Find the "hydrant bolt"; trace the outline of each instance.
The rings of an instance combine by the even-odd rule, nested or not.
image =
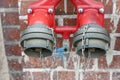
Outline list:
[[[49,13],[53,13],[55,11],[51,8],[49,8],[48,11]]]
[[[32,9],[30,7],[27,11],[28,13],[32,13]]]
[[[99,11],[100,13],[104,13],[104,8],[100,8]]]
[[[83,8],[79,8],[78,11],[78,13],[83,13],[84,9],[83,11]]]

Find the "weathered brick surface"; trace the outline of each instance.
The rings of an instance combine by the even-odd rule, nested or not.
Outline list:
[[[32,73],[34,77],[34,80],[50,80],[50,76],[49,73],[45,72],[34,72]]]
[[[75,80],[75,73],[74,72],[64,71],[55,71],[54,73],[53,80]]]
[[[120,51],[120,38],[119,36],[116,40],[115,46],[115,50],[116,50]]]
[[[8,28],[3,30],[5,31],[3,32],[4,34],[4,39],[8,41],[16,41],[20,39],[20,30],[18,29],[14,29]]]
[[[55,68],[59,66],[63,66],[63,60],[58,56],[54,56],[54,62],[52,57],[48,57],[44,59],[37,58],[29,57],[29,61],[25,62],[23,62],[24,69],[25,68],[51,68],[49,67],[53,68],[51,67]]]
[[[12,72],[11,75],[11,80],[50,80],[51,76],[50,76],[51,74],[47,72],[24,72],[23,74],[22,69],[23,68],[42,69],[47,68],[54,67],[55,69],[61,67],[63,68],[64,64],[64,62],[60,57],[56,56],[54,56],[55,60],[53,63],[52,58],[53,57],[50,57],[43,59],[43,62],[41,59],[29,57],[29,60],[25,60],[27,59],[23,56],[23,60],[21,62],[15,59],[12,59],[8,60],[9,64],[10,72]],[[2,11],[2,25],[4,26],[19,25],[21,26],[20,29],[10,28],[4,28],[4,37],[5,41],[9,43],[10,41],[14,42],[15,41],[19,41],[20,37],[20,32],[26,29],[28,25],[27,24],[27,19],[22,19],[21,18],[19,22],[19,15],[21,16],[24,18],[23,14],[24,15],[28,14],[27,13],[27,9],[28,5],[32,2],[37,1],[37,0],[4,0],[0,1],[0,8],[18,8],[18,1],[19,1],[19,4],[20,14],[17,13],[19,12],[10,12],[4,13]],[[90,64],[88,68],[89,69],[91,70],[95,67],[93,66],[98,66],[98,71],[96,72],[88,72],[85,76],[84,75],[82,80],[110,80],[110,71],[107,70],[109,69],[113,71],[115,70],[113,69],[120,69],[120,62],[119,64],[120,55],[114,55],[114,53],[111,54],[113,54],[113,58],[111,63],[108,66],[106,58],[106,56],[101,57],[99,58],[97,63],[92,59],[90,60]],[[70,0],[66,0],[67,2],[67,4],[63,3],[65,2],[65,0],[61,0],[61,1],[57,6],[55,12],[56,15],[67,15],[67,16],[71,15],[76,14],[75,10],[76,10],[74,5],[72,4]],[[53,80],[75,80],[75,72],[67,71],[55,71],[53,74]],[[21,56],[21,47],[18,45],[12,45],[7,44],[9,45],[5,45],[6,51],[6,55],[10,57],[11,56],[17,57],[15,56]],[[109,0],[109,1],[106,5],[106,1],[108,0],[95,0],[98,1],[103,1],[102,3],[104,4],[105,8],[105,14],[112,14],[113,12],[113,0]],[[114,15],[110,16],[106,16],[109,17],[105,19],[104,27],[106,28],[109,33],[111,33],[115,26],[113,23],[115,21],[111,21],[111,17]],[[69,19],[69,17],[65,18],[61,17],[63,20],[63,25],[68,26],[75,26],[76,24],[76,19]],[[72,56],[67,63],[68,64],[67,69],[72,70],[74,70],[74,62],[78,59],[75,57],[73,61],[73,56]],[[112,80],[120,80],[120,73],[119,71],[117,72],[113,72],[112,76]],[[119,36],[116,40],[115,45],[115,49],[116,51],[120,51],[120,45],[119,40],[120,42]],[[57,48],[62,47],[62,38],[57,38]],[[118,0],[117,1],[117,11],[118,9],[117,15],[119,15],[120,1]],[[72,46],[73,38],[70,38],[70,50],[75,50]],[[120,20],[117,26],[116,33],[119,33],[120,31]],[[60,24],[59,19],[58,17],[55,21],[56,25]],[[82,57],[80,57],[80,64],[84,63],[84,61]],[[85,65],[87,65],[87,63],[88,59],[85,59]],[[100,71],[101,69],[105,71],[106,72],[102,72]],[[66,11],[65,11],[64,7],[67,7]],[[11,71],[16,71],[15,73]],[[81,78],[82,78],[82,76],[78,76]],[[19,73],[16,73],[17,72]]]
[[[114,55],[112,61],[108,66],[107,62],[106,57],[103,57],[99,58],[98,63],[98,67],[101,69],[119,69],[120,67],[120,62],[119,61],[120,55]]]
[[[57,48],[62,47],[62,40],[63,42],[62,38],[57,38],[56,40],[57,44],[56,42]]]
[[[10,80],[23,80],[23,74],[21,73],[10,73]]]
[[[106,56],[103,56],[99,58],[98,61],[98,68],[103,69],[107,69],[109,67],[106,60]]]
[[[27,1],[21,1],[20,11],[20,15],[26,15],[27,13],[27,11],[29,4],[30,4],[35,1],[31,1],[25,0]]]
[[[82,80],[110,80],[110,73],[108,72],[88,72],[85,76],[84,74],[84,79]]]
[[[23,80],[50,80],[50,76],[49,73],[45,72],[25,72],[23,76]],[[26,76],[27,76],[27,77],[26,78]]]
[[[110,1],[106,4],[106,1],[105,0],[103,1],[105,8],[105,13],[107,14],[111,14],[113,10],[113,5],[112,0],[108,0]]]
[[[119,20],[118,26],[116,32],[119,33],[120,33],[120,22]]]
[[[76,24],[76,19],[71,19],[65,18],[64,21],[64,25],[67,26],[75,26]]]
[[[18,45],[5,45],[5,47],[6,55],[9,56],[15,55],[16,56],[21,56],[21,47]]]
[[[80,59],[80,64],[84,65],[83,66],[82,68],[84,68],[84,66],[88,69],[92,69],[94,64],[94,59],[90,58],[86,58],[82,57]]]
[[[110,66],[110,68],[115,69],[120,69],[120,63],[119,58],[120,60],[120,55],[114,55],[113,58],[112,62]]]
[[[26,68],[39,68],[37,67],[41,68],[43,66],[40,64],[40,60],[37,58],[35,58],[29,57],[29,61],[25,62],[23,62],[23,67]],[[23,58],[24,58],[24,57],[23,56]]]
[[[28,21],[26,20],[21,20],[19,21],[20,23],[20,27],[21,25],[20,30],[21,31],[23,31],[29,26],[27,25]]]
[[[33,73],[28,72],[24,72],[23,75],[23,80],[32,80],[32,76],[30,75]],[[26,78],[26,76],[27,76],[27,77]]]
[[[56,7],[55,13],[56,15],[65,14],[64,7],[64,0],[61,0],[61,1]]]
[[[12,71],[22,71],[22,62],[21,62],[17,59],[8,59],[9,70],[10,69]]]
[[[0,3],[0,7],[8,8],[15,7],[15,8],[18,7],[18,0],[1,0]]]
[[[15,12],[10,12],[8,13],[4,13],[1,15],[2,19],[2,24],[5,25],[19,25],[19,17],[18,16],[19,14]]]
[[[112,80],[120,80],[120,72],[114,72],[112,75]]]
[[[104,22],[105,20],[104,25],[105,29],[110,33],[111,31],[110,27],[114,26],[112,24],[111,22],[110,24],[110,19],[105,19]]]
[[[73,4],[70,0],[68,0],[67,5],[67,14],[74,14],[76,10],[74,5]]]

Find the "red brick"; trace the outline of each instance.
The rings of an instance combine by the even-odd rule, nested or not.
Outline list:
[[[113,21],[112,23],[110,17],[109,19],[105,19],[104,25],[108,32],[112,32],[113,29],[114,31],[114,26]],[[116,31],[118,33],[120,33],[120,20],[119,20]]]
[[[5,45],[5,49],[7,56],[12,56],[13,55],[17,56],[21,56],[21,47],[18,45]]]
[[[110,73],[106,72],[88,72],[85,76],[84,74],[84,79],[82,80],[110,80]]]
[[[20,24],[21,28],[20,26],[20,31],[22,31],[26,29],[28,27],[27,20],[20,20]]]
[[[106,6],[106,1],[103,2],[105,3],[103,3],[105,7],[105,14],[111,14],[113,10],[112,11],[113,7],[112,9],[113,5],[112,0],[109,0],[108,4]]]
[[[92,69],[94,64],[94,59],[90,58],[85,58],[80,56],[80,64],[84,65],[83,66],[82,68],[84,68],[84,66],[89,69]]]
[[[73,47],[73,37],[72,37],[69,39],[70,43],[70,50],[75,51],[75,47]]]
[[[19,20],[18,15],[19,17],[18,13],[12,12],[8,13],[4,13],[1,15],[2,19],[2,24],[5,25],[19,25]]]
[[[43,62],[45,67],[50,68],[57,68],[59,66],[63,66],[63,62],[62,58],[58,55],[52,55],[52,56],[45,58]],[[42,62],[40,63],[42,64]],[[42,67],[43,67],[44,66],[42,66]]]
[[[110,33],[111,32],[111,28],[113,25],[110,21],[110,19],[105,19],[104,22],[104,26],[106,30]]]
[[[120,59],[120,55],[115,55],[114,54],[113,59],[110,65],[108,66],[107,64],[106,57],[103,57],[99,58],[98,63],[99,63],[98,66],[100,69],[109,69],[107,68],[114,69],[119,69],[120,68],[120,64],[119,59]]]
[[[67,68],[70,69],[74,69],[74,62],[72,57],[68,58],[70,60],[66,60],[68,61],[67,64]]]
[[[67,3],[67,14],[74,14],[75,12],[75,7],[71,1],[72,0],[68,0]]]
[[[32,77],[32,71],[31,73],[29,72],[24,72],[23,75],[23,80],[32,80],[33,75]]]
[[[20,0],[23,1],[40,1],[38,0]]]
[[[110,66],[110,68],[115,69],[119,69],[120,67],[120,55],[114,55],[113,58],[112,62]]]
[[[59,48],[62,47],[62,42],[63,42],[62,38],[57,38],[56,40],[56,44],[57,46],[55,47]]]
[[[112,75],[112,80],[120,80],[120,72],[114,72]]]
[[[39,58],[29,57],[29,61],[25,62],[23,60],[23,67],[26,68],[41,68],[42,67],[41,62]],[[23,58],[24,58],[24,57],[23,56]]]
[[[25,62],[23,62],[23,67],[26,68],[50,68],[54,67],[55,68],[59,66],[63,66],[63,60],[58,56],[53,56],[55,60],[55,61],[52,60],[52,56],[45,58],[41,60],[42,59],[37,58],[29,57],[29,61]]]
[[[75,72],[63,71],[55,71],[53,76],[53,80],[75,80]]]
[[[85,58],[81,56],[79,56],[80,58],[80,62],[79,60],[80,66],[78,67],[82,68],[86,67],[88,69],[92,69],[94,64],[94,59],[92,58]],[[71,57],[67,59],[68,67],[68,69],[74,69],[74,62],[78,61],[78,58],[76,57],[71,56]],[[73,55],[72,52],[71,54]],[[76,53],[76,55],[77,55],[77,54]],[[67,55],[67,57],[68,57],[68,56]],[[68,61],[68,59],[69,59],[69,60]]]
[[[99,58],[98,61],[98,68],[102,69],[106,69],[110,66],[107,65],[106,56],[103,56]]]
[[[27,13],[28,6],[33,2],[36,2],[34,1],[30,0],[32,1],[25,0],[23,1],[21,1],[20,11],[20,15],[26,15]]]
[[[14,59],[9,59],[8,62],[9,67],[10,71],[21,71],[22,69],[22,64],[18,61],[20,60]],[[22,62],[22,61],[21,60],[21,62]]]
[[[102,2],[105,8],[105,14],[111,14],[112,12],[112,11],[113,7],[112,9],[113,5],[112,0],[109,0],[108,4],[106,4],[106,1],[108,0],[103,0],[103,2]],[[102,1],[100,0],[95,0],[100,2]]]
[[[116,2],[117,8],[119,8],[120,6],[120,1],[118,0]]]
[[[115,46],[115,50],[120,51],[120,38],[118,37],[117,36]]]
[[[24,72],[23,80],[50,80],[50,76],[49,73],[45,72]]]
[[[58,19],[55,19],[55,25],[58,26]]]
[[[76,19],[71,19],[65,18],[64,21],[64,25],[67,26],[76,26]]]
[[[10,8],[13,7],[18,7],[18,0],[1,0],[0,3],[0,7]]]
[[[47,72],[33,72],[34,80],[50,80],[50,74]]]
[[[53,57],[55,58],[54,65],[55,68],[59,66],[63,66],[63,61],[61,57],[57,55],[58,56]]]
[[[4,36],[5,40],[11,41],[15,41],[20,39],[20,30],[16,29],[8,28],[6,30],[5,28],[3,34],[4,32]]]
[[[56,9],[55,12],[56,15],[65,14],[64,7],[64,0],[60,0],[62,1],[57,5],[55,9]]]
[[[10,80],[25,80],[23,78],[23,74],[21,73],[10,73]]]
[[[119,24],[118,22],[116,33],[120,33],[120,21],[119,19]]]
[[[80,62],[80,66],[78,66],[83,68],[81,65],[85,66],[87,69],[92,69],[94,64],[93,61],[94,63],[94,59],[88,59],[86,58],[80,57],[80,61],[78,62]],[[74,54],[70,53],[67,57],[66,55],[67,59],[67,69],[74,69],[74,62],[78,60],[77,58],[72,56],[71,57],[69,56]],[[63,62],[64,63],[61,59],[59,60],[59,58],[55,58],[57,59],[54,61],[59,61],[58,62],[55,62],[58,64],[59,63],[59,66],[63,66],[64,66]],[[90,62],[88,61],[90,60]],[[89,62],[89,65],[88,63]],[[61,65],[60,64],[61,62]],[[56,67],[57,67],[57,66],[56,65]]]

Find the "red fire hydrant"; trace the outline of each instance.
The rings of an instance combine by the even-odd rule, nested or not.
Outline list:
[[[109,34],[107,32],[103,27],[104,25],[104,7],[102,4],[102,3],[91,0],[71,0],[76,7],[77,15],[77,25],[75,26],[57,26],[55,25],[54,12],[55,8],[57,5],[61,0],[40,0],[37,2],[35,2],[29,5],[28,12],[28,23],[29,27],[22,33],[21,38],[21,44],[24,49],[25,49],[24,51],[27,55],[37,57],[46,57],[52,55],[53,49],[54,51],[55,38],[54,34],[62,34],[64,40],[65,39],[69,39],[70,35],[70,34],[74,34],[74,40],[73,44],[77,51],[77,54],[81,55],[85,57],[88,57],[89,53],[88,55],[89,51],[91,53],[91,57],[98,57],[106,53],[110,40]],[[98,44],[99,42],[100,44],[100,45]],[[84,56],[83,54],[84,52]]]

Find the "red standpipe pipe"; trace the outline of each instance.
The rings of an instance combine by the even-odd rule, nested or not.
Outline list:
[[[77,26],[63,26],[61,27],[55,26],[54,13],[54,9],[61,0],[40,0],[36,2],[34,2],[31,4],[30,4],[29,8],[30,10],[28,14],[28,25],[37,24],[44,24],[54,29],[55,32],[63,35],[63,39],[67,39],[71,36],[69,35],[72,34],[77,31],[78,28],[83,25],[92,23],[101,25],[102,27],[104,24],[104,16],[103,12],[102,14],[98,12],[100,8],[104,8],[103,7],[102,3],[91,0],[87,1],[89,0],[71,0],[76,7],[78,11],[77,12]],[[84,9],[83,10],[83,11],[81,14],[79,11],[80,8]],[[51,9],[52,11],[49,10]]]
[[[75,6],[77,10],[77,25],[78,27],[82,26],[86,24],[97,24],[103,27],[104,25],[104,7],[102,3],[91,0],[71,0]],[[100,10],[101,8],[101,12]],[[103,13],[102,11],[103,9]]]
[[[36,24],[40,23],[38,24],[44,24],[50,27],[53,27],[55,25],[54,22],[55,24],[54,19],[54,10],[55,6],[62,0],[39,0],[39,1],[31,3],[28,8],[32,10],[30,11],[32,12],[28,13],[28,25]],[[52,11],[49,11],[50,8]]]

